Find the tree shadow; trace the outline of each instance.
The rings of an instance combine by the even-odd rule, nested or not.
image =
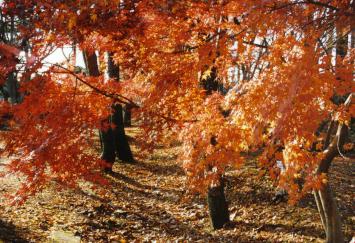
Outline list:
[[[138,188],[149,190],[154,190],[158,188],[148,185],[144,185],[137,181],[125,175],[118,172],[112,171],[111,171],[106,174],[110,176],[111,176],[117,179],[125,182],[126,183]]]
[[[174,202],[179,201],[185,191],[181,191],[172,189],[165,189],[157,187],[142,184],[132,179],[118,173],[111,174],[112,178],[111,181],[111,185],[115,188],[119,188],[122,190],[114,192],[118,197],[121,193],[123,197],[128,193],[137,198],[148,199],[152,199],[157,201],[168,202]],[[127,186],[129,185],[134,187]]]
[[[160,191],[166,193],[177,193],[179,194],[183,191],[179,190],[171,189],[166,189],[159,187],[148,185],[143,184],[138,181],[131,178],[123,174],[118,172],[113,171],[106,174],[116,179],[115,182],[117,182],[117,180],[124,182],[135,187],[143,190],[156,191]]]
[[[249,187],[250,191],[246,191],[240,190],[243,188],[239,185],[243,186],[247,184],[246,181],[234,176],[225,176],[226,193],[228,200],[238,204],[245,205],[255,204],[264,205],[271,205],[275,204],[271,199],[275,196],[275,192],[268,190],[261,185],[254,185]],[[238,189],[235,188],[239,186]]]
[[[180,219],[170,213],[161,208],[158,207],[153,210],[159,211],[159,213],[155,212],[144,215],[140,213],[130,212],[136,217],[135,220],[142,223],[145,227],[150,228],[153,232],[159,227],[159,235],[164,234],[174,237],[179,238],[178,242],[183,241],[194,242],[203,240],[203,242],[269,242],[265,241],[256,240],[246,236],[234,235],[222,235],[211,233],[214,231],[206,231],[205,228],[200,228],[188,221]],[[147,208],[145,212],[151,212],[152,208]],[[135,240],[133,238],[129,239],[127,240]]]
[[[310,208],[316,210],[318,210],[315,200],[313,195],[309,193],[310,194],[308,194],[304,197],[297,203],[297,207],[304,208]]]
[[[100,184],[94,184],[99,188],[105,189],[109,189],[117,198],[124,198],[128,194],[135,198],[143,199],[151,199],[156,201],[165,202],[174,202],[179,201],[183,196],[185,192],[184,190],[170,189],[166,189],[158,187],[143,184],[127,176],[117,172],[111,171],[113,172],[106,173],[106,177],[109,181],[109,188]],[[99,202],[107,204],[111,201],[105,198],[94,192],[91,192],[79,187],[74,189],[74,192],[77,194]]]
[[[11,243],[25,243],[30,242],[19,235],[19,231],[23,230],[24,229],[20,229],[16,226],[11,223],[0,220],[0,242]]]
[[[133,165],[139,167],[140,167],[148,171],[157,175],[173,175],[184,176],[185,174],[182,168],[179,166],[175,164],[167,165],[163,165],[155,163],[152,163],[137,161],[138,162]]]
[[[241,226],[245,228],[249,231],[255,230],[259,232],[261,231],[265,231],[273,233],[276,231],[276,232],[285,233],[296,233],[307,236],[314,237],[314,238],[325,237],[325,235],[324,231],[314,227],[308,226],[288,225],[280,224],[264,223],[260,224],[252,223],[247,223],[243,221],[239,221],[235,222],[234,220],[233,225],[235,227]]]
[[[91,199],[95,201],[98,201],[102,203],[108,203],[111,202],[107,199],[104,199],[104,198],[94,194],[86,191],[81,188],[76,188],[75,187],[74,192],[77,194]],[[98,186],[100,186],[99,184]]]

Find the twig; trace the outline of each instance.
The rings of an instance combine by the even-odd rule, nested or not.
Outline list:
[[[328,4],[311,0],[306,0],[308,1],[297,1],[278,6],[275,3],[274,7],[268,7],[272,9],[269,11],[274,11],[283,9],[284,8],[291,7],[296,5],[305,4],[311,4],[327,8],[335,11],[339,11],[339,9],[338,8]]]

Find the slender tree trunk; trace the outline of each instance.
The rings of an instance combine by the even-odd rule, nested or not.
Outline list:
[[[315,190],[317,191],[313,191],[313,193],[316,203],[320,216],[322,225],[324,229],[325,232],[326,230],[326,223],[325,214],[321,201],[319,193],[319,190]]]
[[[341,228],[341,222],[334,194],[332,189],[328,183],[322,189],[314,192],[316,202],[321,218],[322,223],[326,234],[326,243],[333,243],[344,242],[343,234]]]
[[[225,224],[229,222],[229,214],[227,202],[225,197],[223,180],[221,177],[220,182],[221,183],[217,186],[213,186],[208,189],[207,201],[208,203],[209,212],[211,224],[213,228],[214,229],[218,229],[222,228]]]
[[[333,243],[344,242],[344,237],[342,232],[342,228],[341,219],[339,214],[335,197],[334,193],[329,183],[328,183],[319,190],[313,192],[317,206],[326,235],[326,243]],[[317,170],[317,174],[319,175],[324,173],[328,174],[331,164],[333,160],[339,153],[346,139],[348,133],[348,129],[346,125],[339,123],[336,133],[328,147],[323,151],[324,155],[322,160],[321,160]],[[345,107],[349,107],[351,103],[352,95],[350,94],[344,103]],[[328,129],[328,133],[332,133],[331,132],[331,129]],[[331,136],[327,133],[327,137]]]
[[[102,124],[105,129],[100,129],[99,134],[100,132],[100,136],[102,147],[102,153],[101,158],[109,164],[105,171],[112,171],[112,167],[115,161],[115,145],[113,129],[111,127],[111,117],[110,117],[106,120],[102,121]],[[100,75],[99,69],[98,66],[97,57],[95,53],[90,54],[86,52],[83,52],[84,59],[87,70],[89,75],[92,76],[96,77]]]
[[[133,154],[132,154],[127,138],[125,134],[124,126],[123,111],[121,104],[113,104],[113,109],[114,111],[112,115],[112,121],[114,125],[113,133],[117,157],[123,162],[127,162],[130,163],[134,162]],[[108,54],[107,63],[107,67],[108,77],[119,81],[120,74],[119,71],[119,66],[113,62],[111,54]]]

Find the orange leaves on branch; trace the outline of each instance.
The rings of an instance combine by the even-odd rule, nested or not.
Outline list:
[[[53,179],[62,185],[74,187],[83,179],[95,182],[105,182],[100,174],[100,170],[104,165],[97,155],[92,153],[92,147],[94,143],[95,134],[94,130],[100,127],[100,121],[110,113],[110,100],[93,92],[85,86],[78,85],[70,75],[50,75],[41,75],[22,85],[21,89],[26,95],[22,103],[14,105],[8,108],[8,112],[14,116],[14,125],[5,133],[0,134],[2,140],[6,142],[6,148],[1,155],[11,156],[15,158],[8,166],[8,173],[15,173],[26,178],[22,188],[14,196],[18,202],[41,189]]]

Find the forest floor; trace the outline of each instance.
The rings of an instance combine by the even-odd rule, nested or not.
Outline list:
[[[228,172],[226,176],[226,192],[232,223],[220,230],[213,231],[210,227],[206,200],[201,196],[187,196],[184,173],[177,159],[177,147],[162,147],[146,159],[135,164],[115,163],[114,173],[105,175],[112,183],[111,191],[103,195],[96,193],[83,184],[82,189],[57,191],[53,185],[26,201],[23,205],[15,207],[5,204],[2,195],[15,190],[19,182],[12,177],[0,178],[0,242],[47,242],[50,233],[57,230],[69,232],[80,237],[83,242],[150,242],[154,240],[161,242],[173,241],[178,242],[324,242],[325,237],[315,203],[311,194],[294,206],[282,202],[277,204],[272,202],[275,191],[275,187],[267,177],[256,179],[258,173],[255,164],[251,162],[238,170]],[[336,190],[338,203],[344,224],[344,232],[349,243],[355,231],[354,203],[354,167],[351,162],[337,159],[332,169],[330,181]],[[132,137],[138,132],[136,128],[128,128],[128,134]],[[133,152],[138,152],[133,145]],[[1,166],[7,161],[3,159]]]

